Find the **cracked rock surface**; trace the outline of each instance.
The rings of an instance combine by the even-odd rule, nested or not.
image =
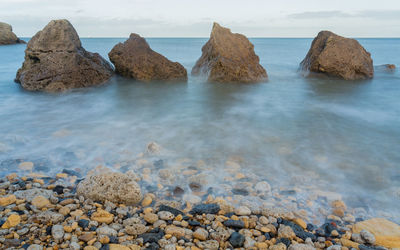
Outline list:
[[[41,31],[38,32],[28,43],[25,53],[25,60],[22,66],[18,71],[15,81],[21,84],[22,87],[31,91],[38,91],[55,92],[64,91],[68,89],[88,87],[101,84],[108,80],[113,74],[113,69],[111,65],[97,53],[92,53],[85,50],[82,46],[78,34],[68,20],[53,20]]]

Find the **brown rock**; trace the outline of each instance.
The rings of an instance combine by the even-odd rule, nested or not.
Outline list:
[[[383,246],[389,248],[400,248],[400,226],[392,222],[382,218],[375,218],[357,223],[353,226],[353,233],[360,233],[362,229],[372,233],[375,237],[376,241],[375,245]]]
[[[4,206],[4,207],[14,203],[16,202],[16,196],[14,195],[8,195],[10,196],[1,197],[0,200],[0,206]]]
[[[111,61],[115,66],[116,73],[126,77],[133,78],[140,81],[187,81],[187,73],[185,68],[180,64],[169,60],[160,54],[152,50],[144,38],[141,37],[137,34],[132,33],[129,38],[124,43],[120,43],[113,47],[109,54],[109,57]]]
[[[79,183],[77,187],[77,191],[78,195],[81,195],[88,199],[91,199],[97,201],[110,201],[114,203],[120,203],[128,205],[133,204],[139,203],[142,197],[140,188],[138,184],[134,181],[126,174],[109,172],[110,173],[105,173],[89,176],[84,180]]]
[[[7,45],[12,44],[25,43],[25,41],[19,39],[12,31],[12,26],[6,23],[0,22],[0,45]]]
[[[7,219],[5,223],[2,226],[3,229],[10,229],[8,228],[14,227],[20,223],[21,219],[21,217],[19,215],[15,214],[11,214]]]
[[[96,221],[100,223],[104,223],[109,224],[113,221],[114,215],[104,210],[100,209],[97,210],[97,211],[92,214],[91,219],[92,220]]]
[[[370,53],[365,50],[355,39],[351,39],[339,36],[329,31],[321,31],[313,41],[310,49],[304,60],[300,64],[301,68],[306,71],[319,73],[323,73],[329,76],[333,76],[347,80],[355,80],[372,78],[374,74],[373,62]]]
[[[36,208],[41,209],[49,205],[50,205],[50,201],[46,198],[40,195],[36,196],[35,196],[32,201],[31,204],[36,207]]]
[[[112,66],[97,53],[88,52],[82,47],[81,42],[73,26],[66,20],[53,20],[41,31],[38,32],[29,42],[25,51],[25,60],[22,66],[18,71],[15,81],[21,84],[23,88],[33,91],[46,91],[53,92],[62,91],[67,89],[87,87],[101,84],[108,80],[112,76],[113,72]]]
[[[259,58],[254,51],[254,46],[243,34],[234,34],[227,28],[221,27],[218,23],[214,23],[209,41],[202,47],[202,55],[196,63],[192,70],[192,75],[200,75],[202,74],[208,76],[208,81],[225,83],[230,82],[248,83],[255,82],[259,82],[267,79],[267,75],[266,71],[259,63]]]

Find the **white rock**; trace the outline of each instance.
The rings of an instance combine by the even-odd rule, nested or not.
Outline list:
[[[246,216],[251,215],[251,211],[248,207],[244,206],[241,206],[237,208],[236,207],[235,212],[236,214],[242,216]]]
[[[116,236],[118,235],[117,231],[107,226],[105,226],[98,228],[96,231],[96,233],[99,235]]]
[[[375,244],[375,242],[376,240],[374,235],[368,231],[363,229],[363,230],[360,231],[360,234],[363,239],[366,242],[370,244]]]
[[[264,181],[260,181],[262,182],[258,182],[255,186],[255,190],[260,193],[265,194],[266,194],[271,192],[271,187],[268,182]]]
[[[175,216],[170,212],[166,211],[162,211],[158,212],[158,215],[161,220],[173,220]]]
[[[62,225],[56,225],[52,226],[52,228],[51,233],[53,238],[57,241],[62,239],[64,235],[64,229]]]

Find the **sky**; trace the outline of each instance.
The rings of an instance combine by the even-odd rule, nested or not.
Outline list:
[[[130,33],[137,33],[145,37],[208,37],[214,21],[229,28],[234,32],[241,33],[249,37],[313,37],[321,30],[330,30],[340,35],[351,37],[400,37],[400,0],[338,0],[332,1],[318,0],[170,0],[22,0],[0,0],[0,21],[11,24],[16,34],[21,37],[30,37],[40,30],[52,19],[68,19],[74,26],[81,37],[128,37]]]

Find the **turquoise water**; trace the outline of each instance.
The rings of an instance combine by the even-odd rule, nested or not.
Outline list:
[[[298,71],[298,66],[310,47],[311,39],[260,39],[251,39],[269,77],[269,82],[248,85],[232,84],[211,84],[190,76],[187,84],[177,83],[141,83],[115,76],[104,86],[58,94],[33,93],[25,91],[12,81],[23,60],[25,45],[1,46],[0,51],[0,164],[2,175],[18,170],[16,166],[19,159],[35,162],[36,171],[53,174],[65,168],[86,170],[101,165],[113,166],[123,161],[128,162],[145,149],[147,143],[155,141],[169,152],[161,157],[165,160],[182,157],[204,161],[215,169],[209,185],[219,186],[225,175],[217,171],[230,156],[242,157],[243,171],[255,174],[270,182],[274,189],[281,186],[312,185],[315,189],[338,192],[351,206],[361,207],[374,214],[400,218],[400,89],[400,70],[390,73],[378,67],[373,81],[347,82],[329,79],[304,79]],[[147,40],[152,48],[172,60],[182,63],[189,72],[201,53],[201,48],[207,39],[172,39],[152,38]],[[359,39],[360,43],[372,54],[375,66],[390,63],[400,66],[400,39]],[[82,39],[83,45],[88,51],[98,52],[107,59],[107,54],[116,43],[126,39]]]

